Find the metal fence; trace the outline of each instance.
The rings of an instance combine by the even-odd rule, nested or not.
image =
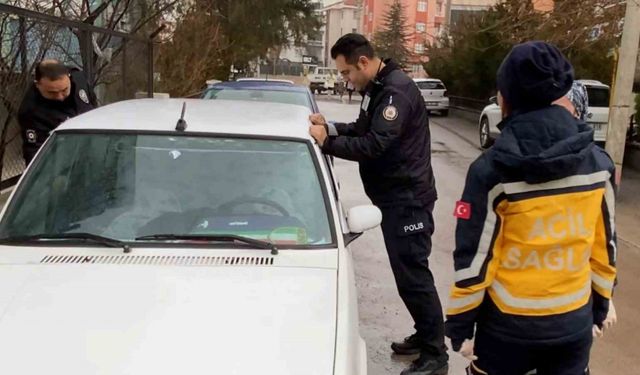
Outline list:
[[[22,157],[22,141],[16,118],[19,107],[25,93],[32,85],[34,68],[39,61],[45,58],[57,59],[69,66],[83,70],[90,85],[94,88],[100,105],[141,96],[153,96],[153,45],[151,39],[61,18],[3,4],[0,4],[0,152],[2,189],[15,183],[25,167]]]
[[[484,108],[486,106],[490,104],[490,100],[481,100],[473,98],[462,97],[458,96],[449,96],[450,100],[450,106],[456,108],[464,110],[477,112],[480,113]]]

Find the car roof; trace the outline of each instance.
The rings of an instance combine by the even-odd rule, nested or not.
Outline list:
[[[175,128],[182,111],[183,104],[186,103],[185,120],[187,124],[186,133],[231,134],[244,136],[297,138],[306,140],[310,139],[308,132],[310,110],[304,106],[262,102],[227,100],[174,99],[137,99],[119,102],[101,107],[68,120],[58,127],[55,132],[70,130],[95,130],[116,131],[127,130],[145,132],[176,132]]]
[[[441,83],[443,82],[439,79],[431,78],[414,78],[413,80],[416,82],[436,82]]]
[[[586,86],[597,87],[605,88],[609,88],[609,86],[599,81],[595,80],[583,79],[579,79],[581,80],[576,80]]]
[[[206,89],[238,89],[261,90],[285,91],[294,92],[307,92],[309,89],[305,86],[289,84],[285,82],[271,81],[263,81],[252,80],[248,81],[236,81],[222,82],[211,85]]]
[[[240,78],[235,81],[236,82],[269,82],[283,84],[294,85],[294,82],[290,80],[280,79],[259,78]]]

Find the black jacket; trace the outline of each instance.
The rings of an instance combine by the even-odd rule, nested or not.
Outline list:
[[[375,205],[382,207],[394,205],[423,205],[431,203],[437,198],[431,162],[431,151],[429,123],[424,101],[416,84],[393,61],[387,60],[384,67],[370,84],[365,92],[358,120],[348,124],[339,123],[333,124],[338,135],[328,137],[323,146],[323,152],[338,157],[359,162],[360,172],[366,193]]]
[[[474,328],[500,336],[504,341],[558,343],[569,342],[591,330],[592,324],[601,325],[607,314],[616,274],[615,195],[615,167],[608,155],[593,143],[593,131],[585,122],[575,119],[564,107],[552,106],[547,108],[510,117],[501,122],[502,133],[493,148],[484,153],[470,167],[462,198],[457,207],[456,248],[454,252],[455,282],[448,305],[446,330],[456,351],[465,339],[474,337]]]
[[[71,92],[68,98],[63,101],[54,101],[46,99],[42,96],[34,84],[27,92],[21,104],[18,115],[18,120],[21,128],[23,140],[23,156],[28,165],[39,149],[49,136],[50,132],[55,129],[64,121],[95,108],[96,104],[96,98],[89,86],[83,73],[77,70],[72,70],[70,77],[71,81]]]

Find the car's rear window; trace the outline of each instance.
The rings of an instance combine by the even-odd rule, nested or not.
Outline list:
[[[54,235],[78,232],[87,233],[128,241],[138,237],[156,234],[200,235],[213,234],[229,234],[271,241],[283,246],[320,246],[334,243],[326,203],[326,189],[322,189],[321,181],[310,145],[301,141],[131,134],[61,134],[56,135],[18,188],[16,195],[0,225],[0,238],[49,234]]]
[[[610,91],[608,88],[592,87],[587,87],[589,107],[609,107]]]
[[[445,86],[440,82],[433,82],[429,81],[425,82],[421,82],[417,82],[418,87],[423,90],[445,90]]]

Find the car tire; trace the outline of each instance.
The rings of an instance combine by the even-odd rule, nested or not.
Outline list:
[[[449,110],[442,110],[441,112],[440,110],[441,116],[446,117],[449,115]]]
[[[494,140],[491,136],[489,120],[486,116],[481,119],[479,127],[479,132],[480,146],[482,149],[486,149],[490,148],[493,144]]]

